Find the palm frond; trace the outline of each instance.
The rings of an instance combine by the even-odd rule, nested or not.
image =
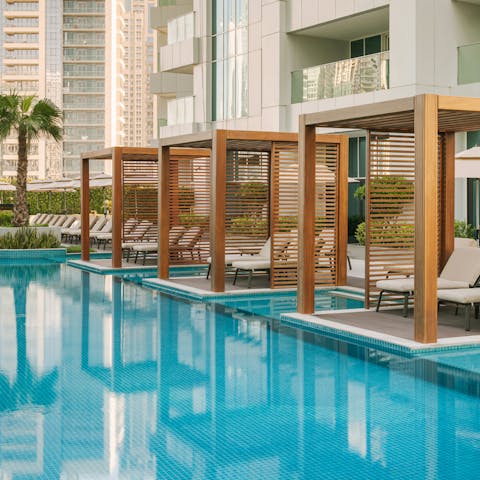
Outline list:
[[[41,133],[51,136],[54,140],[59,141],[62,139],[62,131],[61,127],[62,115],[61,111],[54,103],[47,99],[39,100],[33,107],[30,117],[28,132],[36,136]]]
[[[15,93],[10,95],[0,95],[0,139],[2,140],[6,138],[10,134],[11,130],[17,128],[20,119],[19,106],[20,98]]]

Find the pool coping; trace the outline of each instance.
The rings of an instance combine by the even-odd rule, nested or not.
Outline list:
[[[313,315],[294,313],[286,313],[281,315],[281,322],[287,325],[312,331],[355,343],[359,343],[368,347],[384,350],[409,356],[416,356],[448,352],[471,349],[476,350],[480,350],[480,335],[476,335],[460,337],[453,337],[440,339],[435,343],[426,344],[403,338],[371,330],[339,323],[320,317],[327,312],[318,312]],[[371,311],[366,309],[350,309],[348,313]],[[335,310],[335,313],[340,313],[340,310]]]
[[[104,275],[126,275],[138,273],[153,273],[157,271],[157,267],[146,266],[130,267],[126,268],[122,267],[117,268],[113,268],[110,266],[105,266],[93,264],[92,262],[82,260],[72,259],[67,259],[66,265],[89,272]]]

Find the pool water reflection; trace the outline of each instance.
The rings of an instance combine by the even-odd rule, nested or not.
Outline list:
[[[59,478],[194,479],[309,479],[476,478],[480,467],[480,415],[478,374],[465,374],[430,360],[402,358],[280,325],[276,320],[252,316],[219,305],[177,300],[112,277],[98,276],[59,265],[37,267],[0,267],[0,478],[54,479]]]

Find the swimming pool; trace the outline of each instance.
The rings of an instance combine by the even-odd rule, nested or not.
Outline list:
[[[328,338],[306,331],[286,327],[275,320],[250,315],[223,305],[174,299],[120,279],[87,273],[57,263],[37,266],[0,266],[0,477],[39,479],[73,478],[178,479],[455,479],[475,479],[480,471],[480,375],[463,356],[458,364],[454,354],[410,359]]]

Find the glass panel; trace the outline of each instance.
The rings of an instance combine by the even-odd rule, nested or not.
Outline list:
[[[480,82],[480,43],[464,46],[458,48],[458,84],[464,84]]]
[[[237,57],[236,64],[236,77],[237,81],[236,86],[236,117],[239,118],[247,115],[248,109],[248,59],[247,55],[242,55]]]
[[[236,30],[237,41],[236,48],[236,55],[240,55],[244,54],[248,52],[248,32],[247,28],[240,28]]]
[[[374,35],[376,36],[369,37],[365,39],[365,55],[368,55],[381,52],[381,35]]]
[[[382,52],[376,54],[349,59],[292,72],[291,91],[292,103],[337,97],[345,95],[383,90],[388,88],[389,80],[389,52]]]
[[[215,92],[216,98],[215,96],[216,102],[216,120],[224,120],[224,100],[223,95],[224,73],[224,61],[219,61],[215,63],[216,67],[216,81]]]
[[[467,148],[470,148],[476,146],[480,146],[480,131],[470,131],[472,132],[467,132]]]
[[[351,177],[358,177],[358,138],[349,138],[349,166],[348,175]]]
[[[225,73],[225,99],[226,111],[225,113],[227,118],[234,118],[235,112],[235,58],[230,58],[225,61],[226,72]]]
[[[352,41],[350,44],[350,57],[353,58],[361,56],[365,55],[364,54],[364,43],[363,39],[359,39],[359,40]]]
[[[237,26],[243,26],[248,24],[248,0],[236,0],[236,18]]]
[[[366,138],[364,137],[359,137],[359,146],[358,150],[359,160],[359,172],[358,177],[362,177],[360,178],[366,177]]]
[[[215,26],[214,33],[220,33],[224,32],[224,5],[223,0],[216,0],[214,3],[214,13],[215,17],[214,26]]]

